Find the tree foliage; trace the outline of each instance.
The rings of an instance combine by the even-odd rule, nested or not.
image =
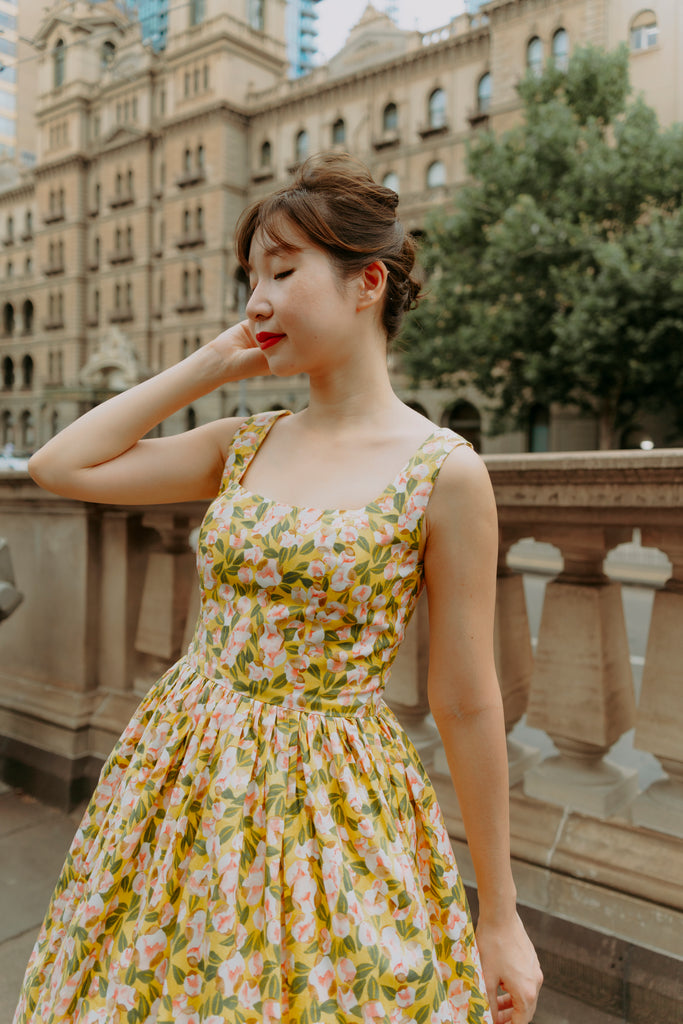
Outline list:
[[[630,99],[627,47],[609,53],[589,47],[576,50],[565,73],[550,63],[539,78],[529,74],[519,85],[524,121],[499,137],[482,132],[467,154],[470,182],[456,193],[452,206],[434,212],[427,222],[422,257],[428,281],[426,298],[405,324],[403,363],[414,379],[444,384],[467,378],[494,402],[493,431],[525,424],[534,403],[571,405],[599,418],[601,447],[612,447],[620,431],[634,423],[639,411],[670,407],[683,430],[683,214],[683,130],[680,125],[664,131],[643,99]]]

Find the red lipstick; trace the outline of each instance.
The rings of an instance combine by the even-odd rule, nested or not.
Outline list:
[[[276,334],[268,332],[260,332],[256,334],[257,342],[262,350],[272,347],[274,345],[286,335],[282,334]]]

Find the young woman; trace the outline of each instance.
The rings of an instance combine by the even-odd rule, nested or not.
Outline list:
[[[43,488],[80,500],[129,504],[211,499],[200,533],[198,560],[203,605],[189,652],[148,692],[108,760],[69,854],[27,969],[14,1023],[303,1024],[482,1022],[529,1024],[542,979],[535,953],[517,914],[508,840],[508,790],[504,723],[492,647],[497,536],[494,498],[484,465],[462,437],[434,425],[401,402],[390,386],[385,352],[420,289],[411,276],[415,249],[396,217],[397,197],[348,156],[308,160],[294,183],[248,209],[237,228],[237,254],[252,284],[246,319],[178,364],[90,411],[46,444],[30,461],[30,473]],[[436,796],[416,749],[382,697],[396,651],[423,584],[427,587],[430,627],[429,702],[447,753],[476,871],[480,909],[476,937]],[[310,403],[304,410],[221,420],[177,436],[146,440],[145,435],[166,417],[223,384],[259,375],[310,377]]]

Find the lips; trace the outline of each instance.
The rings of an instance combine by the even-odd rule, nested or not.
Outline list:
[[[281,333],[277,334],[268,332],[259,332],[256,336],[256,340],[262,350],[272,347],[286,335]]]

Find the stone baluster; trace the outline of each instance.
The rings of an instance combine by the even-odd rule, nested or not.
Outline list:
[[[188,608],[196,609],[198,586],[193,552],[189,548],[190,518],[185,512],[172,511],[164,512],[156,511],[144,514],[143,525],[154,530],[159,538],[159,546],[149,552],[140,602],[135,641],[135,649],[138,654],[135,684],[138,690],[145,690],[181,653],[188,617]]]
[[[522,574],[511,571],[507,563],[508,552],[513,543],[525,536],[525,530],[500,526],[494,640],[495,662],[503,700],[507,741],[509,781],[511,787],[522,780],[525,773],[539,760],[540,754],[538,750],[511,738],[509,734],[526,712],[534,663]]]
[[[429,714],[427,678],[429,650],[429,636],[428,609],[426,593],[422,593],[406,631],[406,635],[393,664],[390,681],[385,692],[385,698],[407,732],[428,772],[436,767],[435,760],[443,751],[439,733]],[[444,773],[449,774],[447,766]]]
[[[527,724],[547,731],[559,752],[525,773],[524,790],[527,795],[602,818],[611,816],[633,800],[637,791],[637,773],[611,763],[603,758],[615,741],[635,723],[635,702],[620,584],[607,579],[601,567],[608,550],[631,537],[631,528],[570,524],[537,528],[533,536],[558,546],[564,558],[564,569],[546,588],[527,714]]]
[[[673,563],[672,575],[661,590],[655,594],[647,646],[634,743],[637,748],[650,751],[660,762],[668,777],[656,781],[635,801],[631,809],[632,819],[635,824],[683,838],[683,533],[679,527],[643,527],[642,544],[663,550]]]

